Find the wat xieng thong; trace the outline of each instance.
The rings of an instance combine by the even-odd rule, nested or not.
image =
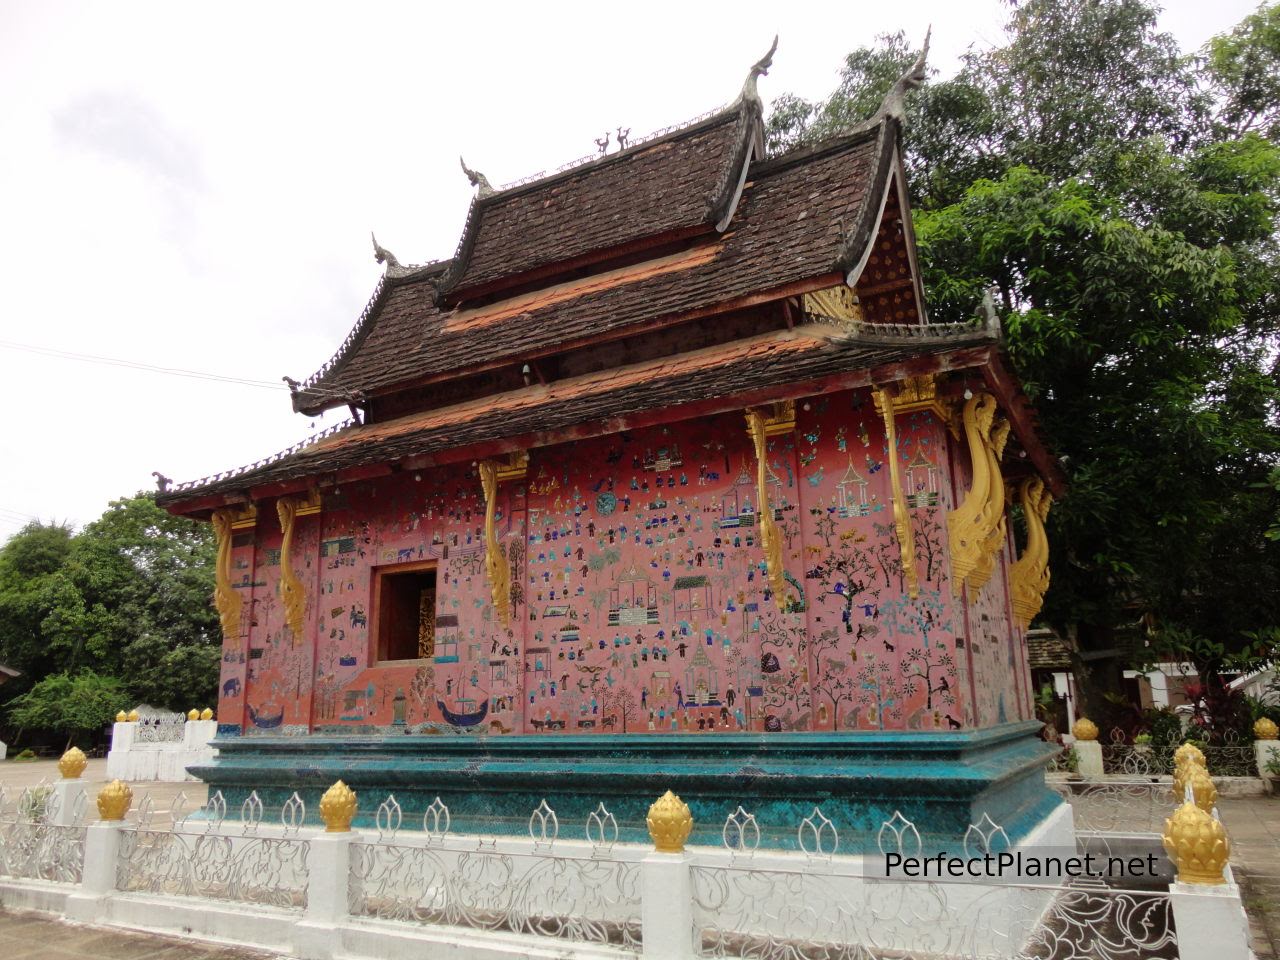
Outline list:
[[[973,323],[929,323],[916,257],[900,143],[903,100],[924,79],[924,58],[894,86],[876,116],[832,139],[766,157],[757,80],[770,65],[762,59],[728,108],[500,190],[463,164],[476,193],[452,259],[410,266],[375,244],[385,274],[339,352],[306,382],[291,382],[296,412],[351,408],[351,421],[251,466],[161,490],[158,501],[172,513],[211,521],[218,539],[216,603],[224,631],[216,762],[191,769],[235,806],[252,789],[278,802],[297,788],[310,803],[340,776],[360,794],[365,817],[391,792],[409,814],[442,797],[457,829],[519,832],[540,800],[578,820],[603,800],[629,836],[641,836],[648,804],[670,787],[692,806],[696,840],[713,838],[739,803],[757,816],[771,844],[795,845],[794,824],[817,803],[846,837],[869,835],[897,809],[924,831],[955,840],[984,813],[1023,838],[1059,805],[1042,776],[1048,753],[1035,721],[1024,633],[1049,583],[1043,518],[1064,483],[1003,352],[995,308],[976,303]]]

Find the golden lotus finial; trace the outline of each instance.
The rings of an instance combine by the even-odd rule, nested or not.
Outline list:
[[[206,707],[201,711],[199,716],[202,721],[214,720],[214,711],[210,708]]]
[[[124,710],[118,711],[115,718],[116,722],[121,723],[128,722],[128,714]]]
[[[358,804],[357,795],[342,780],[338,780],[323,795],[319,804],[320,813],[326,827],[326,832],[349,832]]]
[[[200,712],[198,708],[193,708],[187,712],[187,721],[197,721],[200,716]]]
[[[1186,799],[1185,791],[1189,786],[1196,806],[1207,813],[1211,813],[1216,805],[1218,797],[1218,791],[1206,769],[1194,764],[1188,764],[1185,768],[1186,772],[1181,781],[1184,796],[1177,798],[1180,802]]]
[[[97,795],[96,802],[101,821],[119,821],[123,820],[131,806],[133,795],[131,789],[122,781],[117,779],[104,786]]]
[[[126,719],[129,722],[138,722],[139,718],[139,714],[137,710],[133,709],[127,714]]]
[[[1229,859],[1230,845],[1225,829],[1219,821],[1192,802],[1185,802],[1166,820],[1162,838],[1165,850],[1177,868],[1177,878],[1180,882],[1210,885],[1225,884],[1224,870]]]
[[[646,821],[650,835],[658,852],[675,853],[683,852],[685,844],[692,830],[693,822],[690,808],[675,794],[669,790],[650,806]]]
[[[1099,730],[1096,724],[1087,718],[1082,717],[1075,722],[1072,728],[1072,733],[1076,740],[1081,741],[1097,741],[1099,734]]]
[[[1261,717],[1253,726],[1253,731],[1256,739],[1261,740],[1275,740],[1280,738],[1280,729],[1275,722],[1266,717]]]
[[[1186,742],[1175,751],[1174,756],[1175,764],[1180,765],[1188,763],[1193,763],[1203,767],[1207,767],[1205,756],[1203,752],[1194,743]]]
[[[77,747],[73,746],[64,753],[58,762],[58,769],[64,779],[77,779],[82,775],[87,765],[88,760],[85,754]]]

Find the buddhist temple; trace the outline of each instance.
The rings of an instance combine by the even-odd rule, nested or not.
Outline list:
[[[711,836],[739,802],[753,809],[777,846],[794,845],[791,811],[816,803],[849,834],[874,828],[894,809],[948,837],[989,811],[1012,836],[1026,835],[1059,802],[1042,780],[1048,749],[1037,739],[1025,635],[1049,584],[1043,517],[1065,485],[1004,354],[995,305],[975,303],[972,322],[930,323],[920,280],[900,142],[903,98],[924,79],[923,59],[896,84],[877,115],[836,137],[769,157],[757,80],[771,64],[763,58],[729,107],[501,189],[464,164],[475,195],[452,258],[411,266],[374,243],[385,272],[347,338],[320,371],[290,387],[295,411],[349,410],[352,419],[278,455],[158,494],[169,512],[211,521],[218,540],[216,604],[224,632],[216,761],[192,771],[235,798],[322,790],[340,776],[360,794],[362,816],[391,790],[408,811],[443,796],[454,815],[487,832],[517,831],[542,797],[563,814],[606,801],[626,829],[639,827],[656,790],[675,788]]]

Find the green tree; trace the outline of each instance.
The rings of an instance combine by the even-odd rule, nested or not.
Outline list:
[[[211,607],[215,547],[209,526],[166,514],[148,494],[113,502],[101,517],[73,536],[67,528],[31,525],[0,548],[0,661],[23,670],[26,677],[3,688],[11,696],[46,677],[88,670],[98,676],[121,679],[121,695],[111,713],[130,701],[181,710],[214,702],[220,661],[220,633],[217,615]]]
[[[1012,7],[1003,46],[967,54],[956,77],[926,86],[910,104],[903,132],[931,320],[964,319],[991,285],[1000,291],[1009,352],[1041,416],[1045,439],[1064,461],[1072,488],[1050,515],[1053,581],[1044,616],[1086,651],[1107,652],[1141,637],[1136,622],[1206,638],[1196,649],[1239,651],[1252,635],[1280,624],[1280,549],[1266,534],[1280,507],[1273,475],[1280,453],[1277,425],[1277,198],[1280,194],[1280,150],[1273,140],[1280,75],[1279,6],[1263,8],[1198,56],[1185,56],[1157,26],[1157,9],[1141,0],[1034,0]],[[830,135],[867,116],[916,54],[899,34],[849,56],[833,97],[816,105],[784,97],[769,121],[770,143],[775,149]],[[1121,661],[1092,659],[1095,687],[1115,687]]]
[[[103,676],[87,670],[74,675],[64,672],[47,676],[9,704],[10,720],[20,728],[51,730],[67,735],[66,747],[73,745],[78,735],[103,728],[121,707],[125,697],[124,684],[118,678]]]

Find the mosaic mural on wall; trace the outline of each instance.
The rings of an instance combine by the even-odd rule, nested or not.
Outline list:
[[[484,565],[484,500],[477,472],[471,464],[350,483],[325,496],[322,513],[298,519],[290,563],[307,592],[303,637],[292,636],[280,602],[280,528],[268,511],[234,541],[235,580],[245,600],[240,639],[225,646],[220,716],[228,733],[238,717],[246,734],[325,732],[542,733],[955,729],[1029,717],[1022,638],[1010,625],[1003,555],[982,594],[965,614],[949,582],[945,517],[952,504],[953,438],[929,411],[899,416],[897,450],[887,451],[883,425],[867,391],[838,393],[797,403],[796,428],[768,439],[769,504],[783,536],[786,597],[773,597],[761,548],[754,451],[739,413],[532,450],[527,477],[499,486],[497,527],[512,570],[512,616],[506,626],[495,615]],[[414,659],[379,663],[374,583],[380,572],[411,568],[434,573],[434,617],[425,617]],[[898,456],[914,522],[919,592],[909,597],[894,529],[887,457]]]

